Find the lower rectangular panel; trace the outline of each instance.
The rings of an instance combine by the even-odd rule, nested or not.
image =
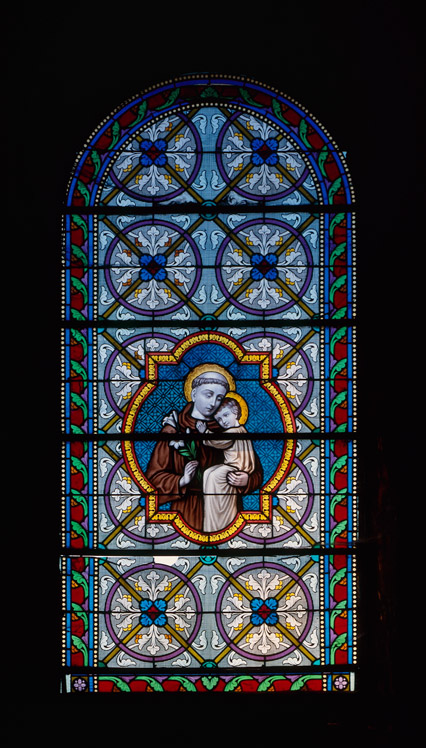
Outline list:
[[[125,675],[141,673],[161,674],[186,671],[217,676],[242,671],[252,676],[271,671],[281,676],[292,672],[301,676],[325,674],[327,669],[353,669],[356,663],[355,574],[354,556],[345,553],[262,556],[253,554],[209,555],[206,548],[206,555],[109,556],[84,558],[76,555],[63,560],[63,672],[78,670],[106,675],[108,671]]]

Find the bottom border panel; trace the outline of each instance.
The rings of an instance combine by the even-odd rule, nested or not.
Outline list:
[[[355,692],[355,672],[343,671],[339,672],[323,672],[306,674],[294,673],[279,674],[275,673],[250,674],[245,672],[223,674],[219,673],[204,675],[197,674],[184,676],[174,673],[158,675],[152,675],[94,674],[79,673],[65,674],[61,691],[68,693],[158,693],[184,692],[189,693],[236,692],[293,692],[297,691],[320,692]]]

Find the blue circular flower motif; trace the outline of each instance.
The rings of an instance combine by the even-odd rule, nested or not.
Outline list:
[[[278,276],[278,272],[275,266],[277,262],[277,256],[273,254],[268,254],[264,255],[258,254],[253,254],[251,258],[252,269],[251,274],[252,279],[258,281],[264,278],[269,280],[273,280]]]
[[[147,599],[140,600],[141,615],[139,619],[142,626],[150,626],[154,625],[159,626],[165,626],[167,619],[165,612],[167,608],[167,604],[165,600],[161,599],[154,601]]]
[[[271,166],[277,164],[278,160],[278,156],[276,152],[278,148],[278,141],[274,138],[268,138],[266,141],[260,138],[256,138],[251,142],[252,154],[251,160],[254,165],[259,166],[265,163]]]
[[[157,166],[164,166],[167,161],[167,157],[165,153],[167,146],[166,140],[158,139],[154,141],[147,139],[143,139],[140,144],[140,148],[143,153],[140,158],[140,162],[142,166],[151,166],[154,164]]]
[[[276,612],[278,605],[276,598],[269,598],[265,600],[259,598],[255,598],[250,602],[250,606],[253,611],[250,618],[250,622],[255,626],[259,626],[263,624],[273,625],[277,623],[278,619],[278,615]]]
[[[141,280],[146,281],[150,281],[155,278],[158,281],[164,280],[167,274],[164,266],[166,265],[166,257],[163,255],[159,255],[153,256],[149,254],[145,254],[140,256],[140,263],[141,267],[140,276]]]

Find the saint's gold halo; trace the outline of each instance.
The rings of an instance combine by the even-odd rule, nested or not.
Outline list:
[[[194,380],[198,377],[207,372],[215,372],[220,374],[227,380],[230,390],[235,389],[235,380],[224,367],[213,363],[207,363],[195,367],[187,376],[184,385],[184,394],[187,401],[190,402],[191,400],[192,385]]]
[[[248,416],[248,407],[246,402],[243,397],[234,391],[229,391],[224,399],[231,398],[235,400],[239,403],[241,410],[241,416],[238,420],[240,425],[242,425],[246,423]]]

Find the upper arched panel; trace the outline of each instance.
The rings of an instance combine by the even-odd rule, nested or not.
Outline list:
[[[350,178],[341,152],[315,118],[289,98],[252,80],[227,76],[211,76],[193,75],[170,81],[147,91],[127,102],[102,123],[87,143],[75,165],[67,198],[67,205],[76,209],[91,206],[121,208],[184,204],[211,206],[265,205],[281,207],[334,206],[339,209],[354,202]]]

